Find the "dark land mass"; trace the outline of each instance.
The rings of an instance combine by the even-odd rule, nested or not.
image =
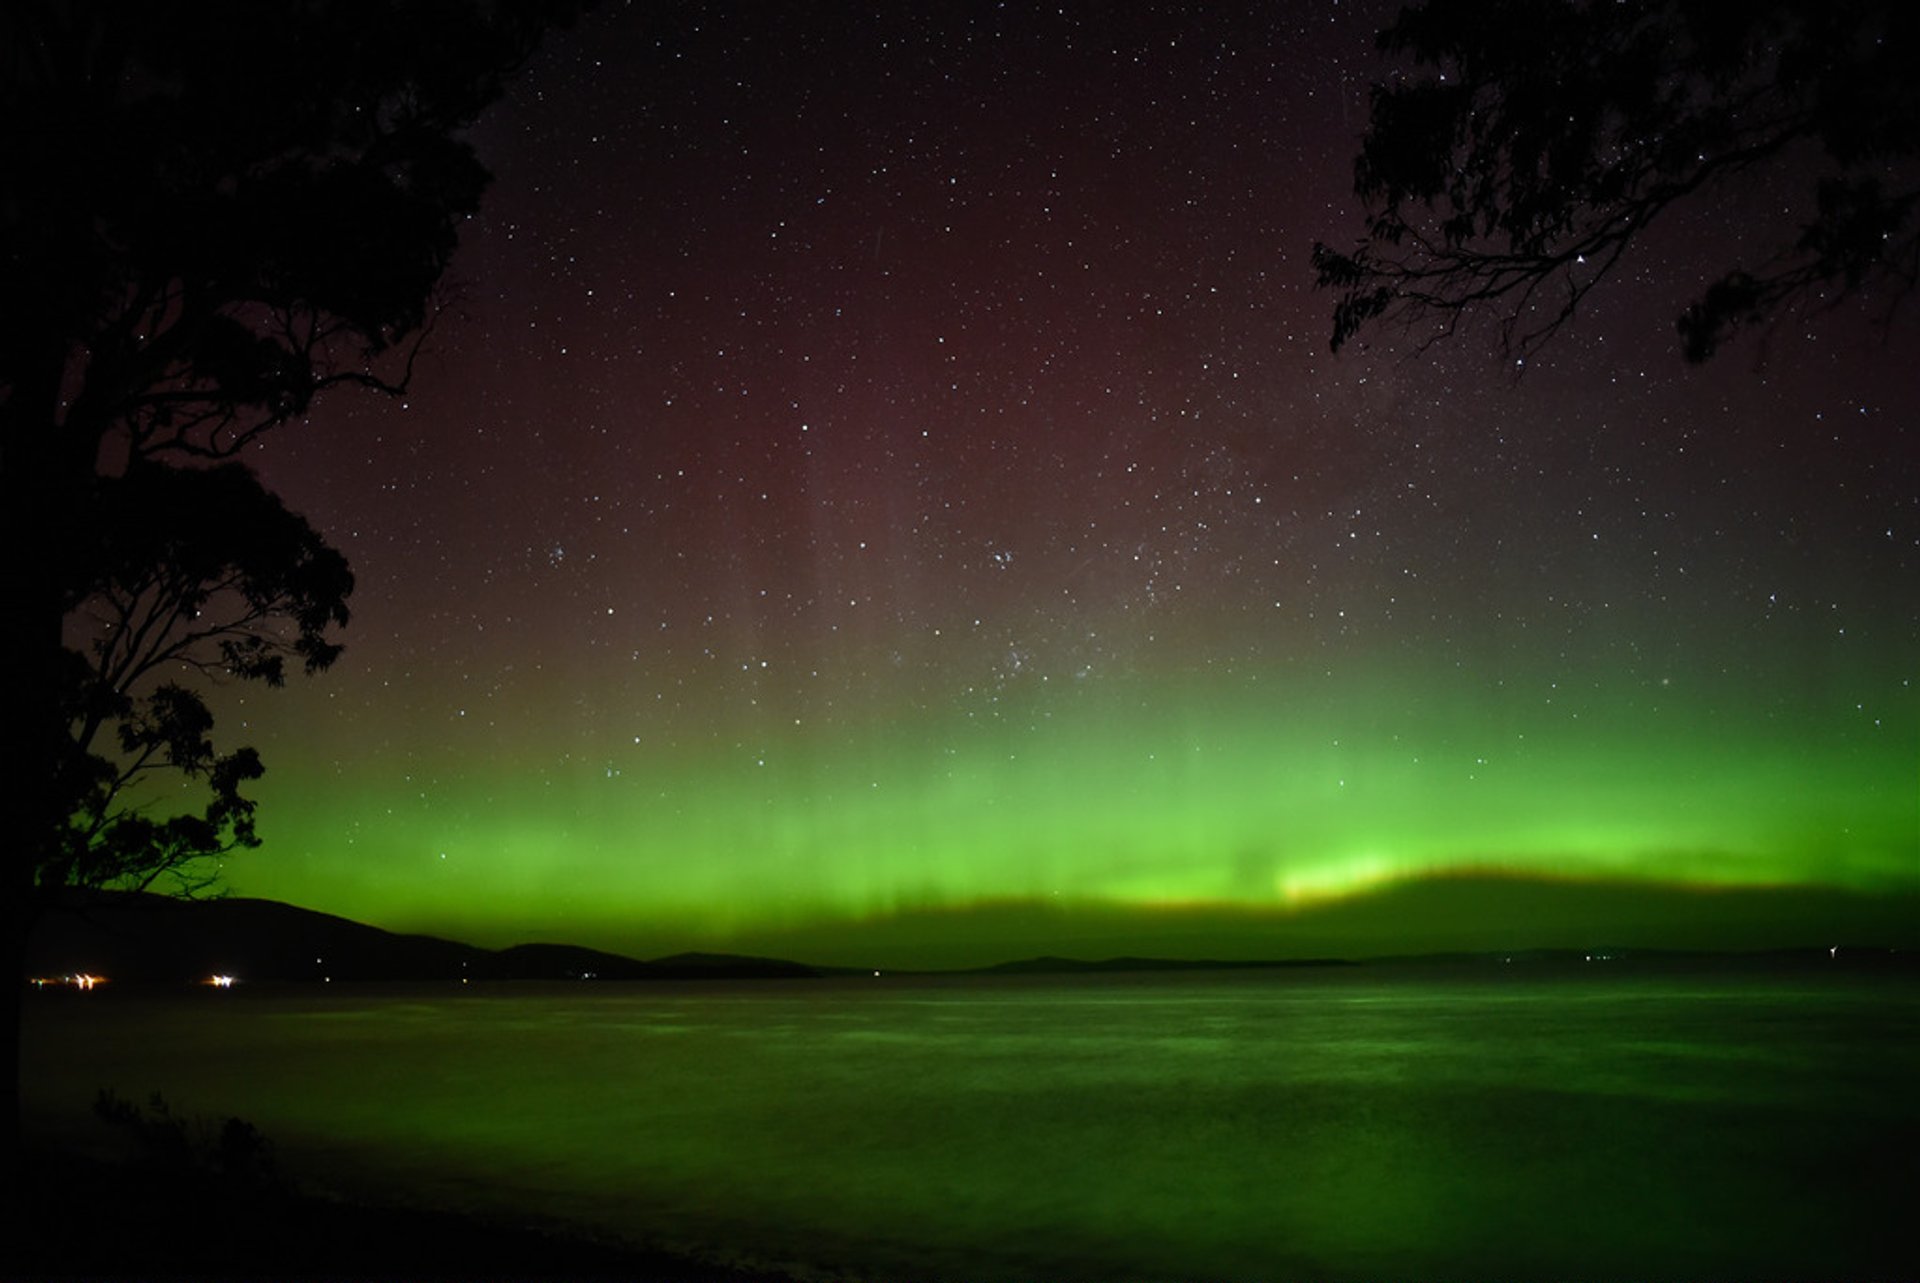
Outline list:
[[[475,981],[598,979],[653,980],[806,978],[822,974],[802,964],[774,959],[687,953],[651,962],[566,944],[524,944],[496,951],[429,936],[397,934],[342,918],[271,901],[238,898],[188,901],[137,893],[101,893],[77,899],[48,913],[36,929],[28,951],[29,974],[43,978],[89,973],[117,982],[201,983],[218,974],[250,982]]]
[[[185,901],[147,894],[101,893],[77,899],[45,916],[27,954],[30,975],[49,978],[91,973],[117,983],[189,983],[230,975],[245,982],[504,981],[651,981],[800,979],[870,973],[865,967],[814,966],[773,957],[687,952],[648,961],[567,943],[529,943],[493,950],[430,936],[394,933],[336,916],[270,901],[243,898]],[[1285,959],[1184,957],[1134,954],[1041,955],[977,967],[886,968],[886,974],[1022,975],[1290,969],[1366,965],[1572,964],[1734,959],[1750,963],[1845,963],[1920,968],[1920,950],[1860,945],[1772,949],[1677,949],[1625,944],[1583,948],[1536,948],[1377,955],[1359,960],[1329,956]]]
[[[644,962],[609,952],[565,944],[537,943],[517,945],[490,954],[491,977],[551,980],[582,979],[627,980],[811,978],[822,972],[800,963],[777,959],[706,953],[683,953]]]
[[[1139,972],[1194,972],[1358,968],[1368,969],[1514,966],[1543,969],[1565,969],[1598,965],[1765,969],[1774,967],[1833,966],[1892,968],[1920,971],[1920,952],[1872,946],[1725,951],[1641,948],[1627,949],[1548,949],[1391,955],[1357,959],[1324,958],[1277,960],[1197,960],[1126,956],[1094,960],[1042,956],[959,972],[925,973],[986,975],[1105,974]]]
[[[888,972],[962,970],[1030,957],[1261,960],[1338,957],[1370,962],[1405,956],[1439,959],[1602,954],[1641,956],[1662,951],[1733,954],[1784,948],[1812,954],[1833,946],[1920,951],[1920,892],[1902,885],[1871,892],[1810,885],[1705,887],[1631,878],[1577,878],[1470,869],[1414,877],[1347,896],[1297,904],[1208,903],[1144,906],[1094,901],[1017,899],[903,908],[890,913],[822,920],[758,932],[739,942],[742,950],[770,956],[844,961],[885,958]]]
[[[973,974],[1047,974],[1106,973],[1148,971],[1195,971],[1252,970],[1352,966],[1358,964],[1351,960],[1335,958],[1242,961],[1209,959],[1185,959],[1127,956],[1090,960],[1051,956],[1010,961],[974,970]]]

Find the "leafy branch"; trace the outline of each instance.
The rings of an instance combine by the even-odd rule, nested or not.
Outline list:
[[[1693,6],[1671,1],[1428,0],[1405,10],[1378,43],[1409,66],[1402,76],[1374,89],[1369,126],[1355,165],[1355,190],[1367,206],[1367,233],[1347,251],[1316,243],[1312,259],[1319,286],[1337,291],[1331,339],[1335,351],[1375,324],[1397,326],[1422,350],[1479,314],[1493,317],[1501,352],[1524,360],[1569,323],[1653,224],[1738,175],[1776,171],[1810,158],[1816,167],[1798,234],[1757,263],[1724,269],[1676,321],[1687,360],[1706,361],[1742,329],[1803,305],[1832,304],[1871,287],[1889,288],[1895,307],[1920,281],[1920,94],[1910,70],[1920,51],[1920,24],[1907,9],[1873,0],[1839,4],[1786,0],[1742,6]]]

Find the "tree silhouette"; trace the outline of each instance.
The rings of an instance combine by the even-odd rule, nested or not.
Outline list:
[[[218,465],[272,429],[303,424],[318,395],[338,386],[404,391],[462,221],[475,211],[488,177],[461,132],[495,98],[546,27],[572,19],[582,0],[138,0],[11,0],[0,8],[0,397],[0,561],[6,573],[0,623],[0,716],[11,764],[0,776],[7,967],[19,976],[29,929],[52,891],[71,884],[130,884],[252,839],[252,805],[238,791],[261,767],[249,751],[216,752],[208,709],[186,683],[209,672],[277,682],[291,657],[316,670],[337,654],[324,629],[345,620],[346,564],[240,468]],[[211,794],[201,810],[154,818],[129,806],[167,768]],[[17,1038],[20,986],[9,979],[5,1029]],[[18,1100],[18,1055],[4,1055],[10,1102]]]
[[[1741,173],[1793,176],[1799,226],[1757,262],[1728,264],[1677,320],[1685,357],[1704,362],[1744,327],[1878,288],[1893,307],[1920,282],[1920,10],[1899,0],[1760,0],[1731,6],[1676,0],[1427,0],[1407,8],[1379,38],[1380,48],[1411,63],[1409,74],[1374,88],[1369,125],[1355,166],[1355,190],[1366,204],[1366,235],[1348,252],[1317,243],[1312,257],[1319,285],[1338,291],[1331,342],[1335,351],[1369,325],[1392,322],[1415,332],[1423,347],[1481,312],[1494,318],[1503,352],[1524,358],[1574,317],[1588,293],[1615,272],[1627,251],[1664,212]]]
[[[148,889],[165,878],[178,890],[209,886],[216,872],[206,861],[235,848],[255,846],[252,802],[239,789],[264,771],[250,747],[220,755],[210,740],[213,718],[201,696],[168,676],[200,674],[282,684],[289,659],[313,673],[331,664],[342,648],[327,637],[328,627],[346,624],[352,579],[345,559],[238,464],[184,470],[145,462],[97,486],[82,555],[84,580],[93,589],[69,612],[69,676],[63,687],[70,738],[58,778],[67,825],[35,875],[43,890],[65,887]],[[209,794],[202,812],[155,816],[154,777],[171,772],[182,774]]]

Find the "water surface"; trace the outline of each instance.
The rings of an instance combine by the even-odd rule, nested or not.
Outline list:
[[[306,1183],[362,1196],[572,1222],[632,1240],[734,1259],[874,1277],[1259,1279],[1421,1277],[1668,1278],[1912,1276],[1920,1262],[1898,1229],[1920,1184],[1920,987],[1904,977],[1844,972],[1602,967],[1565,971],[1498,966],[1409,972],[1372,968],[1252,973],[643,985],[243,989],[30,1003],[26,1071],[36,1124],[81,1138],[100,1131],[85,1110],[101,1086],[141,1099],[156,1089],[183,1110],[250,1119],[277,1143],[281,1166]]]

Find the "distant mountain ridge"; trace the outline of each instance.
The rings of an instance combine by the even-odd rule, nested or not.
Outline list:
[[[124,982],[204,982],[214,976],[269,982],[792,979],[870,973],[866,967],[816,966],[774,957],[688,952],[647,961],[584,946],[556,943],[526,943],[495,950],[425,935],[395,933],[340,917],[273,901],[239,898],[187,901],[140,893],[95,893],[52,911],[36,929],[26,956],[30,975],[44,977],[90,974]],[[1429,966],[1504,963],[1541,965],[1731,959],[1770,964],[1842,963],[1920,971],[1920,950],[1854,945],[1830,948],[1790,947],[1755,951],[1648,947],[1489,949],[1374,954],[1364,958],[1216,959],[1137,955],[1070,957],[1047,954],[982,966],[886,968],[887,974],[1064,975],[1166,971],[1275,970],[1381,964]]]
[[[779,959],[691,953],[646,961],[574,945],[534,943],[493,950],[430,936],[394,933],[337,916],[272,901],[239,898],[183,901],[147,893],[93,893],[52,910],[36,928],[26,956],[30,975],[49,977],[87,973],[118,981],[199,982],[220,974],[246,981],[447,981],[604,979],[643,980],[808,978],[823,974],[815,968]]]
[[[1352,960],[1336,958],[1269,960],[1178,959],[1157,957],[1121,956],[1091,960],[1046,955],[1001,963],[976,969],[980,974],[1043,974],[1099,972],[1244,970],[1331,967],[1358,965]]]

